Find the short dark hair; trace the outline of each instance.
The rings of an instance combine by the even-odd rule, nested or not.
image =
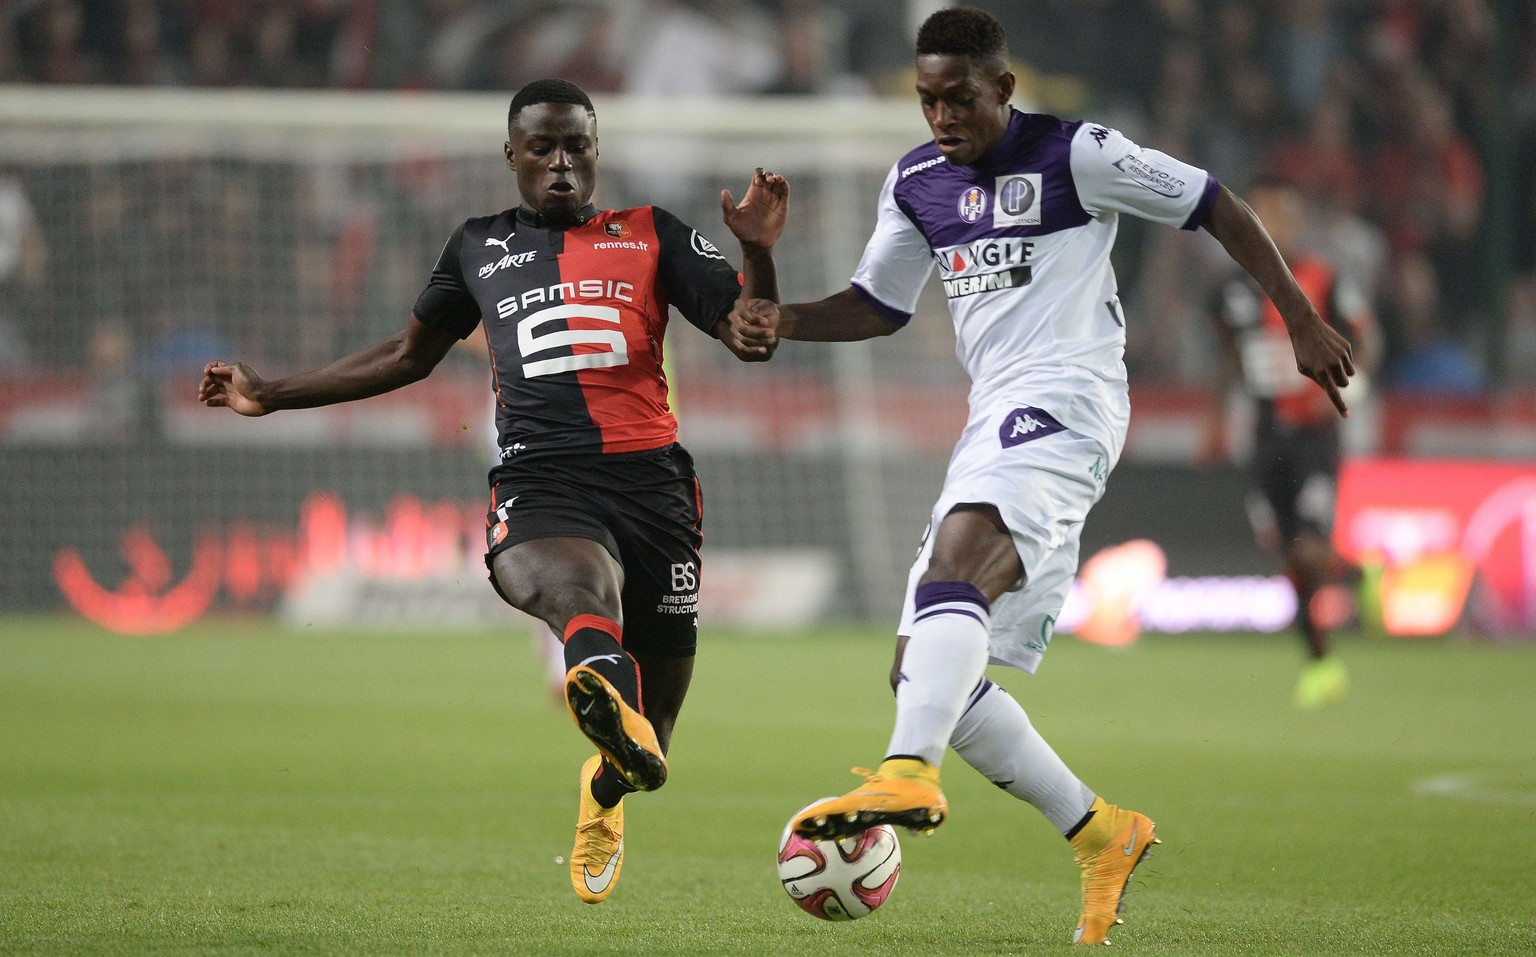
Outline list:
[[[974,61],[994,60],[1007,65],[1008,57],[1005,31],[999,20],[989,12],[971,7],[942,8],[927,18],[919,29],[916,42],[916,55],[968,56]]]
[[[509,129],[515,122],[518,114],[524,107],[545,103],[567,103],[583,106],[595,122],[595,110],[589,96],[579,86],[566,80],[557,78],[548,78],[530,82],[519,90],[512,98],[508,113],[508,125]]]

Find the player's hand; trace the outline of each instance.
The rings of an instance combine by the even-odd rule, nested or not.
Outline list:
[[[754,172],[748,189],[740,203],[736,203],[730,191],[722,190],[721,199],[722,214],[725,225],[744,246],[754,246],[769,249],[775,245],[783,233],[787,221],[790,190],[789,183],[783,176],[758,168]]]
[[[743,361],[752,362],[769,361],[778,345],[777,327],[779,320],[779,306],[767,299],[737,300],[728,316],[716,322],[715,333],[731,352]]]
[[[1298,371],[1319,384],[1325,391],[1341,416],[1348,417],[1348,410],[1341,392],[1355,373],[1351,345],[1347,339],[1321,319],[1314,311],[1301,321],[1291,326],[1289,331]]]
[[[272,411],[256,398],[264,381],[244,363],[230,364],[219,359],[206,363],[198,395],[200,401],[207,406],[229,408],[244,416],[260,416]]]

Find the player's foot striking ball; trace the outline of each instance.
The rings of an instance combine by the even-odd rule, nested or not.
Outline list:
[[[667,764],[653,727],[647,719],[628,705],[610,683],[590,667],[579,665],[567,672],[566,697],[568,708],[577,725],[633,788],[642,791],[656,790],[665,783],[668,771]]]
[[[1151,845],[1162,843],[1155,837],[1155,824],[1143,814],[1114,806],[1096,797],[1088,822],[1071,839],[1080,871],[1083,912],[1073,936],[1073,944],[1107,944],[1110,929],[1121,922],[1119,915],[1124,908],[1125,895],[1135,867],[1150,854]]]
[[[591,794],[591,783],[602,762],[601,756],[594,755],[585,762],[580,772],[579,789],[580,797],[575,842],[570,858],[571,881],[575,893],[584,903],[595,904],[603,902],[617,883],[623,864],[623,830],[624,814],[622,800],[612,808],[603,808]]]
[[[943,822],[947,814],[947,802],[941,790],[938,768],[918,759],[888,759],[873,773],[863,769],[854,769],[854,773],[867,775],[864,784],[845,795],[812,804],[799,814],[793,822],[794,833],[815,840],[832,840],[845,838],[879,825],[901,826],[915,831],[930,832]]]

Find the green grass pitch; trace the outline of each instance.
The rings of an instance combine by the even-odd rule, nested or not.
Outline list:
[[[989,955],[1064,952],[1076,917],[1076,874],[1066,845],[1040,817],[953,759],[945,767],[953,817],[931,840],[904,835],[904,870],[892,900],[877,914],[852,924],[822,924],[797,910],[778,887],[772,857],[783,821],[806,801],[851,787],[850,766],[879,760],[893,712],[885,681],[890,641],[876,630],[833,630],[784,638],[708,633],[675,743],[668,787],[629,800],[626,867],[614,896],[600,908],[579,904],[557,859],[569,852],[583,741],[546,689],[526,636],[281,632],[243,621],[158,639],[122,639],[53,618],[0,619],[0,954],[257,954]],[[1302,714],[1289,705],[1300,649],[1288,638],[1152,636],[1128,651],[1107,651],[1061,637],[1037,677],[995,672],[1078,774],[1109,798],[1152,814],[1166,843],[1138,872],[1116,949],[1144,955],[1536,953],[1536,647],[1355,639],[1342,642],[1355,690],[1338,708]]]

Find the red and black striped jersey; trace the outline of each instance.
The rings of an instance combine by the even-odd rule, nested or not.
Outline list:
[[[1234,276],[1221,287],[1212,311],[1220,335],[1235,347],[1246,391],[1260,403],[1256,428],[1262,431],[1336,427],[1337,415],[1327,393],[1298,371],[1285,320],[1272,303],[1247,276]],[[1345,337],[1357,342],[1364,331],[1354,325],[1370,316],[1363,297],[1321,257],[1305,254],[1289,264],[1297,283],[1322,318]]]
[[[521,208],[468,220],[453,233],[413,311],[420,322],[465,338],[483,321],[490,351],[498,435],[503,460],[552,454],[615,453],[648,450],[675,442],[678,426],[669,406],[662,349],[671,304],[693,325],[709,333],[740,295],[741,277],[713,244],[667,211],[653,206],[600,211],[589,204],[572,227],[549,228],[538,214]]]

